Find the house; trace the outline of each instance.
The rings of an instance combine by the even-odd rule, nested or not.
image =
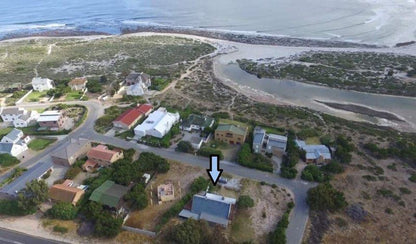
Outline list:
[[[77,203],[85,193],[86,192],[82,189],[75,187],[73,187],[73,181],[69,180],[65,180],[62,184],[56,184],[52,186],[49,190],[49,195],[52,200],[62,202],[70,203],[75,206]]]
[[[187,131],[197,130],[202,131],[206,128],[209,128],[213,126],[215,122],[216,121],[212,118],[207,116],[191,114],[187,119],[183,120],[181,126],[180,124],[180,129]]]
[[[153,112],[148,116],[144,122],[137,126],[134,130],[135,135],[141,138],[148,135],[154,137],[161,138],[167,134],[170,130],[174,124],[178,122],[180,118],[179,113],[171,113],[167,112],[166,108],[160,107],[159,109]]]
[[[131,72],[126,78],[126,82],[125,80],[126,86],[130,86],[138,83],[142,83],[145,84],[146,87],[150,87],[151,85],[151,81],[150,76],[142,72],[141,73]]]
[[[25,110],[23,114],[13,121],[14,128],[15,127],[19,128],[22,127],[26,127],[34,125],[39,117],[39,113],[36,111],[27,111]]]
[[[196,136],[194,136],[189,139],[191,140],[189,140],[193,148],[193,149],[198,150],[200,149],[204,141],[204,139],[200,137]]]
[[[117,184],[115,182],[107,180],[103,184],[93,191],[89,199],[90,200],[101,204],[110,208],[117,209],[117,210],[121,208],[123,204],[123,196],[129,191],[128,187]]]
[[[43,91],[47,91],[54,88],[54,82],[51,80],[47,78],[44,78],[36,77],[32,79],[32,84],[33,90],[42,92]]]
[[[23,132],[21,130],[13,128],[10,132],[1,139],[1,142],[12,143],[18,143],[20,142],[28,144],[30,140],[30,137],[29,136],[25,136]]]
[[[40,115],[37,121],[40,127],[46,128],[50,130],[58,130],[62,128],[64,123],[64,118],[63,114],[59,111],[46,111],[41,114]]]
[[[266,147],[266,151],[267,153],[271,153],[275,155],[282,156],[283,154],[286,150],[287,141],[287,137],[285,136],[278,135],[274,134],[269,134],[268,137]]]
[[[328,147],[324,145],[308,145],[304,142],[306,141],[299,140],[295,140],[296,145],[304,151],[305,151],[305,159],[306,163],[313,163],[318,164],[329,163],[331,159],[331,153]]]
[[[197,220],[201,219],[205,220],[210,223],[217,224],[221,225],[225,227],[228,226],[231,214],[233,207],[236,203],[236,199],[226,197],[219,195],[209,193],[205,193],[204,195],[197,194],[193,196],[191,209],[183,209],[179,214],[180,217],[187,218],[192,218]]]
[[[27,112],[24,108],[19,108],[15,107],[13,108],[6,108],[2,109],[1,116],[2,120],[5,122],[13,122],[23,115]]]
[[[157,189],[157,193],[159,204],[161,204],[161,203],[174,200],[175,197],[174,192],[174,185],[171,183],[167,183],[169,184],[163,184],[158,186]]]
[[[98,146],[94,147],[87,153],[88,161],[95,163],[100,166],[108,166],[115,162],[116,161],[123,158],[124,156],[122,150],[116,149],[118,150],[112,150],[108,149],[108,147],[104,145],[96,145]],[[84,169],[84,170],[88,170],[85,168],[89,165],[86,165]]]
[[[252,148],[254,153],[259,153],[261,152],[263,148],[264,142],[266,135],[266,131],[260,127],[258,126],[257,125],[254,129],[253,134],[253,141]]]
[[[153,107],[149,104],[141,104],[134,108],[129,109],[122,113],[117,119],[113,121],[113,125],[115,128],[127,130],[131,129],[131,127],[135,125],[140,119],[150,114],[150,113],[153,109]]]
[[[19,191],[20,191],[26,187],[26,183],[28,183],[34,180],[40,180],[43,175],[52,170],[53,170],[53,163],[51,162],[40,162],[35,165],[27,170],[19,177],[13,181],[9,184],[5,186],[0,190],[0,194],[3,194],[10,197],[16,197]]]
[[[0,154],[10,154],[10,155],[15,157],[17,156],[28,149],[27,144],[23,143],[12,143],[0,142]]]
[[[88,82],[87,78],[83,77],[77,77],[70,81],[68,84],[70,86],[71,90],[76,90],[76,91],[80,90],[84,90],[86,87],[87,82]]]
[[[151,85],[151,83],[150,76],[146,74],[142,73],[131,72],[126,78],[126,85],[127,87],[126,94],[132,96],[141,96],[145,94],[148,90],[148,89]]]
[[[72,139],[67,143],[62,146],[59,150],[55,150],[51,155],[52,161],[56,164],[66,166],[70,166],[74,164],[77,159],[87,154],[87,153],[91,148],[91,144],[89,140],[81,138],[77,138],[79,139]]]
[[[220,124],[217,128],[215,132],[215,140],[221,141],[230,144],[243,144],[245,141],[247,134],[247,127],[245,128],[229,124]]]

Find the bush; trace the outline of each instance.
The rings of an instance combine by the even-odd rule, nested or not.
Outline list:
[[[0,200],[0,215],[19,216],[23,216],[29,213],[25,211],[25,210],[19,207],[18,204],[17,200],[8,200],[4,199],[6,200]]]
[[[150,152],[143,152],[142,154],[141,152],[139,159],[138,158],[139,169],[146,172],[153,171],[157,173],[165,173],[169,171],[170,167],[169,163],[166,159],[155,154]]]
[[[321,167],[321,171],[322,170],[326,172],[336,174],[344,172],[344,168],[342,164],[341,164],[336,161],[331,161],[331,162]]]
[[[165,242],[168,243],[188,244],[201,243],[212,243],[221,244],[230,243],[224,237],[220,229],[215,229],[210,228],[207,222],[202,220],[198,221],[190,218],[184,222],[171,228],[168,234],[165,238],[166,238]]]
[[[120,233],[123,222],[123,218],[113,217],[110,213],[106,212],[101,213],[103,214],[98,215],[96,219],[94,232],[97,236],[102,237],[112,238],[116,236]]]
[[[286,239],[286,230],[289,224],[289,215],[291,211],[291,208],[289,208],[283,215],[281,219],[278,223],[274,231],[270,233],[269,234],[268,243],[273,244],[285,244],[287,240]]]
[[[12,156],[8,154],[0,154],[0,166],[5,167],[7,167],[15,165],[20,163],[20,162],[17,158]]]
[[[336,211],[343,208],[347,205],[343,193],[333,188],[333,186],[329,183],[322,183],[315,187],[310,189],[307,194],[307,202],[312,210],[323,210]]]
[[[273,166],[270,159],[263,156],[264,155],[258,154],[253,154],[251,151],[250,145],[248,143],[244,143],[241,148],[239,152],[237,157],[238,157],[237,161],[243,166],[257,169],[269,172],[273,172]]]
[[[414,182],[416,183],[416,173],[413,173],[409,178],[408,177],[409,181]]]
[[[70,203],[63,202],[59,202],[55,204],[54,203],[53,207],[46,212],[47,216],[48,216],[55,219],[66,220],[71,220],[75,218],[77,214],[77,208],[75,207]]]
[[[148,199],[146,191],[145,193],[145,188],[141,184],[137,184],[137,185],[133,187],[131,191],[125,195],[124,199],[131,202],[131,207],[134,209],[141,210],[147,207],[148,203]]]
[[[301,177],[304,180],[309,181],[322,182],[326,179],[325,178],[318,166],[314,165],[307,165],[302,172]]]
[[[73,167],[69,168],[65,174],[64,178],[67,179],[74,179],[81,171],[82,173],[82,169],[78,167]]]
[[[402,194],[411,194],[411,190],[405,187],[400,187],[399,189]]]
[[[192,153],[193,153],[194,150],[191,143],[188,141],[180,141],[177,145],[176,149],[175,150],[179,152]]]
[[[280,176],[284,178],[290,179],[294,179],[295,178],[297,174],[297,170],[294,168],[282,166],[281,169]]]
[[[199,150],[198,150],[197,154],[201,156],[208,157],[210,157],[212,155],[219,155],[219,157],[221,160],[224,159],[224,155],[223,155],[222,151],[208,147],[204,147]]]
[[[94,93],[98,93],[102,92],[102,86],[98,81],[94,80],[89,80],[87,84],[86,83],[86,87],[87,87],[89,92]]]
[[[56,225],[53,227],[53,231],[56,232],[63,234],[67,233],[68,232],[68,228],[58,225]]]
[[[27,183],[26,182],[26,187],[19,192],[18,195],[18,207],[22,209],[24,211],[28,213],[35,212],[38,206],[49,198],[49,190],[48,186],[44,180],[38,180],[36,179],[32,181]]]
[[[250,208],[254,206],[254,201],[250,196],[246,195],[243,195],[239,197],[237,203],[238,208],[245,209]]]

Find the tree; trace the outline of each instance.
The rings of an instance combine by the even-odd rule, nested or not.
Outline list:
[[[325,178],[323,173],[321,171],[318,166],[314,165],[307,165],[302,172],[301,178],[307,181],[323,182]]]
[[[70,203],[62,202],[58,202],[50,209],[47,211],[47,215],[51,217],[52,218],[64,220],[71,220],[75,218],[77,214],[77,208],[75,207]]]
[[[176,149],[175,150],[179,152],[192,153],[193,153],[194,150],[191,143],[188,141],[180,141],[177,145]]]
[[[331,184],[327,182],[328,183],[322,183],[315,187],[310,189],[307,194],[307,202],[311,208],[311,209],[316,210],[323,210],[336,211],[343,208],[347,205],[343,193],[335,189]]]
[[[119,184],[126,185],[126,186],[130,184],[132,182],[140,180],[142,175],[139,168],[139,164],[137,161],[132,163],[130,160],[126,159],[121,159],[123,160],[119,160],[112,164],[112,169],[113,167],[114,171],[111,177],[112,180]]]
[[[97,236],[111,238],[116,236],[120,233],[123,222],[123,218],[114,217],[109,213],[105,211],[98,215],[95,222],[95,227],[94,232]]]
[[[209,181],[201,176],[194,180],[194,181],[191,185],[191,191],[194,195],[195,194],[201,191],[206,190],[209,184]]]
[[[138,161],[139,165],[141,171],[149,172],[150,171],[154,171],[158,173],[165,173],[170,170],[170,166],[167,160],[153,153],[149,152],[144,152],[142,153],[141,153]]]
[[[19,208],[20,208],[27,212],[35,212],[37,208],[41,203],[46,201],[48,198],[48,186],[44,180],[33,180],[33,181],[26,183],[26,188],[22,189],[18,194],[18,204]]]
[[[148,198],[143,185],[141,184],[137,184],[137,185],[133,187],[131,191],[127,194],[125,195],[124,199],[131,202],[131,206],[132,208],[140,210],[146,208],[148,204]]]
[[[245,209],[250,208],[254,206],[254,201],[250,196],[246,195],[241,195],[238,199],[237,204],[238,208]]]
[[[336,174],[344,172],[344,168],[343,165],[336,161],[331,161],[331,162],[321,167],[322,170],[327,172],[330,173]]]
[[[102,92],[102,86],[98,81],[94,80],[89,80],[87,84],[86,83],[86,87],[87,87],[89,92],[94,93],[98,93]]]
[[[296,177],[297,173],[297,172],[296,168],[289,167],[282,165],[280,174],[281,176],[282,177],[290,179],[294,179]]]

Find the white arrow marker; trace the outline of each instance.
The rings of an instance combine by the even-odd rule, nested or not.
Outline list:
[[[220,163],[219,156],[217,155],[211,155],[210,158],[210,168],[208,169],[207,170],[209,176],[214,186],[216,185],[223,171],[223,170],[218,168],[220,168]]]

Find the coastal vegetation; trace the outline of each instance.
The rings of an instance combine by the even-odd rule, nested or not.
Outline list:
[[[282,79],[289,79],[303,82],[307,82],[336,88],[367,92],[406,96],[416,96],[416,80],[415,76],[416,68],[416,57],[408,55],[398,55],[390,53],[360,52],[335,52],[308,52],[295,56],[290,57],[283,61],[258,62],[251,60],[238,60],[239,67],[246,71],[256,75],[260,78],[264,77]]]

